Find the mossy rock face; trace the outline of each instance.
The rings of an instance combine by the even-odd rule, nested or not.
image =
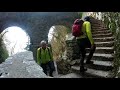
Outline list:
[[[120,75],[119,69],[120,63],[120,50],[119,52],[120,48],[120,29],[119,31],[120,25],[120,18],[119,20],[120,16],[120,13],[116,12],[117,13],[111,12],[104,12],[102,13],[104,22],[106,25],[111,31],[114,35],[115,36],[115,40],[113,41],[115,41],[114,48],[115,53],[114,58],[114,65],[113,63],[114,67],[113,74],[117,76],[119,79]]]
[[[118,78],[120,78],[120,72],[115,76]]]
[[[8,53],[6,49],[2,47],[0,47],[0,63],[4,62],[6,58],[7,60],[8,57]]]
[[[57,69],[59,74],[67,74],[71,72],[71,65],[70,65],[68,61],[67,63],[67,61],[62,59],[62,60],[56,62],[57,64]]]
[[[4,43],[3,44],[3,40],[1,36],[0,39],[0,64],[6,60],[9,56],[9,55]]]

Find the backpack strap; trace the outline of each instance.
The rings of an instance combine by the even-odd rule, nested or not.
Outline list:
[[[40,60],[41,58],[41,50],[42,48],[40,46]]]
[[[51,48],[47,47],[50,58],[51,60],[52,58],[50,53],[50,49]]]

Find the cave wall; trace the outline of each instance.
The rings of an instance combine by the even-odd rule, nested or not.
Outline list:
[[[11,26],[16,26],[20,27],[25,30],[25,31],[30,37],[31,42],[30,49],[33,53],[35,59],[36,61],[36,49],[37,49],[39,44],[42,39],[47,40],[48,36],[49,29],[53,26],[56,25],[63,25],[71,29],[71,26],[75,18],[78,18],[78,13],[76,12],[0,12],[0,33],[7,28]]]

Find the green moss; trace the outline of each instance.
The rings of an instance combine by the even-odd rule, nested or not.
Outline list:
[[[118,78],[120,78],[120,71],[117,75]]]
[[[82,18],[82,16],[83,12],[78,12],[79,17]]]
[[[115,52],[114,65],[114,72],[116,75],[119,69],[120,63],[120,33],[119,31],[116,35],[115,39],[115,43],[114,48]]]
[[[110,30],[111,30],[114,35],[116,30],[116,26],[115,22],[111,22],[110,25]]]
[[[71,29],[67,27],[66,26],[67,33],[71,33]]]
[[[7,59],[9,55],[8,56],[8,51],[7,51],[3,42],[2,37],[0,37],[0,63],[4,62],[5,60],[6,59]]]
[[[7,59],[9,55],[8,54],[7,50],[5,48],[1,47],[0,48],[0,63],[4,62],[5,60],[6,59]]]
[[[115,51],[113,64],[114,68],[113,73],[114,76],[118,75],[120,78],[120,73],[118,73],[118,72],[120,65],[120,29],[119,31],[120,25],[120,13],[118,12],[102,12],[102,18],[107,28],[109,28],[109,29],[113,34],[115,38],[114,49]]]

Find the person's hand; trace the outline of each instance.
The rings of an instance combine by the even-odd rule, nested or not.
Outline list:
[[[76,40],[76,37],[73,37],[73,40]]]
[[[91,47],[92,50],[95,49],[96,45],[94,44],[92,44]]]

